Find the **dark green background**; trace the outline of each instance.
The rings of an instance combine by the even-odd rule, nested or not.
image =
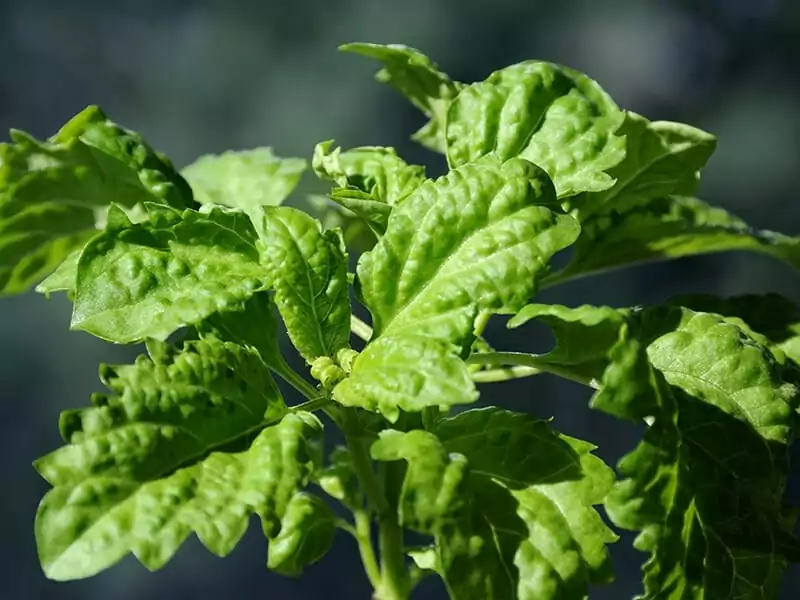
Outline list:
[[[427,52],[454,78],[471,82],[515,61],[536,58],[560,62],[590,73],[623,105],[651,118],[686,121],[717,134],[720,146],[706,171],[701,196],[739,214],[755,226],[800,234],[800,51],[800,3],[796,0],[625,1],[591,0],[369,0],[217,1],[140,0],[136,2],[0,0],[0,131],[15,127],[46,137],[87,104],[100,104],[112,118],[138,131],[182,166],[201,153],[271,144],[279,154],[309,157],[316,141],[335,137],[343,146],[363,144],[395,145],[406,158],[441,169],[441,161],[407,140],[423,120],[406,102],[370,79],[376,65],[365,59],[336,53],[336,46],[347,41],[403,42]],[[89,392],[97,390],[96,363],[128,361],[137,349],[110,346],[81,333],[68,333],[69,303],[61,297],[49,300],[31,294],[3,301],[0,313],[0,381],[2,417],[0,421],[0,599],[163,600],[325,598],[368,599],[369,590],[352,541],[341,535],[328,557],[298,581],[265,572],[265,543],[256,524],[228,560],[215,559],[193,538],[160,573],[150,574],[131,558],[96,578],[66,585],[46,581],[37,565],[32,527],[36,504],[48,487],[29,466],[34,458],[58,446],[57,417],[61,409],[87,404]],[[674,294],[697,291],[725,294],[776,291],[800,301],[800,274],[769,259],[736,253],[647,266],[543,293],[541,302],[626,304],[661,301]],[[496,388],[498,403],[555,417],[560,430],[598,442],[600,455],[611,462],[633,446],[638,431],[585,408],[589,391],[545,376]],[[641,554],[629,548],[627,535],[614,551],[619,582],[612,588],[593,591],[592,599],[622,600],[637,592]],[[513,349],[546,350],[547,335],[528,327],[507,342]],[[800,569],[793,567],[786,578],[782,599],[800,597]],[[442,588],[426,583],[418,598],[445,598]],[[789,493],[800,502],[797,477]]]

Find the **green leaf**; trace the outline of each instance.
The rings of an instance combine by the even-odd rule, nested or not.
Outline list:
[[[249,214],[263,206],[273,206],[281,204],[290,194],[297,185],[307,167],[306,160],[295,158],[283,159],[275,156],[271,148],[265,147],[242,151],[230,151],[217,155],[204,155],[183,169],[182,173],[192,187],[197,201],[203,204],[222,205],[240,209]]]
[[[708,295],[695,295],[681,296],[672,300],[671,304],[682,306],[701,312],[710,312],[722,315],[743,329],[751,337],[763,336],[762,344],[769,346],[780,362],[781,354],[800,366],[800,307],[789,299],[774,293],[760,295],[752,294],[724,298]]]
[[[800,239],[771,231],[754,229],[741,220],[722,209],[713,207],[695,198],[678,196],[661,198],[622,214],[615,213],[600,216],[583,225],[583,232],[575,247],[575,255],[565,269],[553,275],[548,284],[647,261],[670,259],[690,255],[736,250],[747,250],[767,254],[800,268]]]
[[[543,171],[527,161],[515,159],[502,163],[492,155],[454,170],[443,177],[425,182],[392,212],[386,233],[372,251],[361,256],[357,269],[357,289],[371,313],[375,335],[403,335],[424,333],[430,337],[460,346],[470,342],[474,321],[479,311],[512,312],[519,310],[536,290],[538,280],[546,270],[549,259],[576,239],[580,229],[575,220],[561,212],[550,180]]]
[[[37,516],[36,531],[40,559],[48,577],[60,580],[88,577],[112,565],[130,551],[150,570],[163,566],[193,530],[212,552],[222,556],[230,552],[246,530],[249,513],[259,514],[268,537],[276,536],[290,500],[308,480],[321,461],[321,423],[310,413],[289,414],[267,369],[254,350],[208,338],[186,343],[182,351],[162,345],[156,359],[140,357],[134,365],[102,368],[101,376],[113,395],[94,395],[94,407],[63,413],[59,426],[68,444],[36,461],[36,469],[54,487],[41,502]]]
[[[435,538],[435,561],[424,555],[427,565],[442,575],[451,597],[457,600],[518,598],[523,600],[585,597],[588,582],[605,582],[611,579],[611,566],[605,544],[617,540],[591,506],[600,503],[613,483],[613,472],[591,453],[592,445],[558,434],[533,417],[493,408],[468,411],[453,418],[441,421],[436,430],[440,440],[434,434],[417,430],[406,433],[386,430],[372,448],[372,457],[383,461],[405,459],[409,465],[401,492],[400,517],[404,525]]]
[[[349,347],[350,325],[350,305],[347,276],[347,254],[338,231],[323,231],[318,221],[298,210],[286,207],[266,208],[261,226],[259,246],[271,288],[275,290],[275,300],[293,344],[308,363],[321,356],[333,357],[339,349]]]
[[[700,177],[699,173],[716,147],[716,138],[702,130],[680,123],[661,121],[652,122],[634,112],[626,111],[625,122],[617,133],[626,137],[626,159],[607,171],[616,181],[612,188],[598,192],[586,192],[569,201],[570,206],[577,209],[582,223],[591,215],[613,211],[621,213],[648,202],[669,195],[683,195],[695,193]]]
[[[163,339],[182,326],[198,323],[213,313],[237,307],[255,292],[265,287],[266,272],[259,264],[259,254],[255,244],[256,234],[248,218],[241,213],[215,208],[206,213],[191,211],[152,214],[149,222],[109,228],[86,245],[79,261],[72,328],[85,331],[103,339],[120,343],[136,342],[148,337]]]
[[[268,553],[268,568],[284,575],[299,576],[304,568],[320,560],[329,551],[335,532],[335,518],[330,508],[316,496],[301,492],[295,495],[287,506],[279,534],[270,541]]]
[[[280,350],[276,322],[276,317],[274,304],[268,292],[256,292],[237,309],[216,313],[201,323],[198,328],[202,335],[213,335],[223,340],[254,348],[267,366],[274,367],[283,366],[285,363]]]
[[[426,56],[416,49],[403,45],[396,44],[384,45],[368,43],[351,43],[340,46],[340,50],[360,54],[380,61],[384,66],[376,75],[376,79],[391,86],[407,98],[429,118],[429,122],[413,136],[414,140],[431,149],[442,153],[446,151],[445,128],[448,105],[464,84],[452,81]]]
[[[0,295],[21,294],[54,270],[68,254],[81,247],[95,234],[98,220],[111,201],[130,208],[141,202],[158,202],[181,208],[193,205],[191,190],[165,157],[152,150],[140,136],[109,121],[100,109],[92,106],[79,113],[48,141],[39,141],[17,129],[11,132],[12,144],[0,144]]]
[[[595,407],[636,420],[647,414],[654,418],[640,445],[620,462],[620,471],[626,479],[617,485],[605,502],[610,518],[619,526],[641,532],[634,545],[652,555],[645,565],[645,599],[724,598],[776,598],[780,574],[787,559],[800,559],[800,543],[790,535],[795,522],[784,512],[783,497],[788,471],[787,451],[798,390],[782,382],[782,370],[769,351],[721,316],[672,307],[647,310],[624,331],[600,391],[594,402]]]
[[[537,360],[544,364],[565,367],[579,378],[587,380],[600,379],[608,363],[607,354],[616,343],[620,328],[624,322],[628,311],[609,307],[584,305],[576,308],[570,308],[560,305],[530,304],[520,310],[508,323],[508,328],[517,328],[533,319],[541,320],[553,330],[556,339],[554,348],[549,353],[537,355]]]
[[[526,61],[492,73],[485,81],[466,86],[452,102],[447,113],[447,156],[451,167],[459,167],[491,152],[503,160],[516,157],[524,158],[542,167],[552,179],[559,199],[583,192],[600,192],[613,187],[616,180],[607,172],[626,158],[625,139],[615,134],[624,121],[624,114],[596,82],[574,70],[547,62]]]
[[[346,507],[353,511],[362,509],[364,502],[364,495],[358,484],[357,477],[350,452],[346,446],[338,446],[331,452],[329,463],[317,477],[317,483],[328,495],[343,503]]]
[[[385,232],[391,207],[404,199],[425,180],[425,168],[420,166],[409,165],[398,156],[393,148],[373,147],[360,147],[342,153],[340,148],[331,149],[333,142],[329,141],[317,145],[314,152],[313,167],[319,178],[334,181],[338,186],[328,195],[332,200],[365,220],[378,237]]]
[[[66,292],[71,295],[74,293],[76,279],[77,275],[78,262],[84,247],[78,247],[67,255],[53,273],[36,286],[35,292],[44,294],[49,297],[50,294],[57,292]]]
[[[375,412],[379,412],[391,422],[396,422],[401,410],[414,413],[430,406],[446,408],[453,405],[474,402],[479,396],[465,363],[454,352],[451,346],[426,336],[406,333],[399,336],[385,336],[367,345],[354,361],[350,376],[337,384],[333,391],[333,398],[342,405],[359,407]]]

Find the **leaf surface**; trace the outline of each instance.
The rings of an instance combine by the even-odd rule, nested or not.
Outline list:
[[[350,326],[350,305],[347,276],[347,255],[338,231],[323,231],[318,221],[298,210],[286,207],[266,209],[260,231],[260,251],[271,288],[275,290],[275,301],[294,346],[309,363],[320,356],[333,356],[339,350],[349,346]]]
[[[403,45],[395,44],[385,45],[366,43],[350,43],[339,47],[345,51],[360,54],[380,61],[384,66],[376,75],[376,79],[391,86],[408,99],[429,118],[429,122],[413,136],[414,140],[433,150],[444,153],[446,148],[445,135],[446,116],[449,103],[463,85],[453,81],[445,74],[426,56],[416,49]]]
[[[99,108],[91,106],[72,118],[56,135],[45,141],[39,141],[24,132],[13,130],[11,144],[0,144],[0,294],[7,295],[22,293],[51,273],[71,252],[82,247],[95,233],[104,212],[112,202],[128,208],[143,202],[163,203],[178,208],[193,207],[191,190],[165,157],[151,149],[140,136],[111,122]]]
[[[625,138],[616,135],[626,116],[596,82],[574,70],[548,62],[526,61],[492,73],[485,81],[472,84],[461,90],[448,109],[446,130],[448,163],[453,167],[464,165],[490,153],[504,160],[516,157],[527,159],[544,169],[553,181],[559,198],[566,198],[582,192],[597,192],[607,190],[615,184],[615,179],[607,172],[625,158]]]
[[[102,368],[101,377],[113,395],[95,395],[92,408],[64,412],[60,427],[67,444],[35,462],[37,471],[54,486],[41,502],[35,523],[39,556],[48,577],[60,580],[87,577],[109,567],[130,551],[149,569],[161,568],[193,530],[210,551],[223,556],[231,551],[246,530],[249,514],[259,514],[268,537],[275,537],[291,500],[321,462],[321,424],[311,413],[286,414],[286,407],[263,362],[254,350],[211,338],[188,342],[181,351],[162,344],[152,358],[140,357],[134,365]]]
[[[316,496],[300,491],[289,502],[282,520],[280,532],[270,541],[268,553],[268,568],[284,575],[297,576],[301,574],[304,568],[320,560],[329,551],[335,532],[335,517],[328,505]]]
[[[213,313],[237,307],[255,292],[266,287],[266,274],[259,262],[255,231],[247,217],[241,213],[216,208],[207,213],[191,211],[151,214],[151,219],[143,224],[119,223],[92,239],[83,251],[79,262],[72,327],[113,342],[132,343],[148,337],[163,339],[182,326],[198,323]]]

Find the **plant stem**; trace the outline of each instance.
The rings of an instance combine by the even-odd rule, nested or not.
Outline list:
[[[547,363],[539,355],[533,354],[513,352],[487,352],[474,354],[466,360],[467,364],[492,365],[507,365],[531,367],[541,372],[551,373],[596,389],[600,387],[596,379],[583,377],[564,367]]]
[[[483,333],[493,313],[487,311],[483,311],[478,314],[475,322],[474,329],[474,334],[477,336],[481,336]]]
[[[321,392],[283,361],[276,364],[271,364],[270,368],[290,385],[304,396],[310,401],[319,399]]]
[[[358,337],[367,342],[369,342],[373,334],[372,328],[366,323],[355,315],[351,315],[351,331]]]
[[[372,543],[371,530],[371,523],[369,515],[366,511],[361,510],[354,513],[356,538],[363,566],[370,582],[374,589],[378,589],[381,585],[381,574],[379,566],[376,559]]]
[[[483,370],[472,373],[472,379],[477,383],[490,383],[522,378],[540,374],[544,371],[537,368],[528,366],[509,366],[505,367]]]
[[[354,470],[367,499],[368,508],[377,518],[379,529],[379,547],[381,566],[379,585],[375,586],[375,600],[406,600],[408,596],[408,576],[405,566],[402,531],[397,520],[397,513],[388,502],[374,470],[367,446],[364,439],[353,425],[353,409],[345,409],[342,413],[343,428],[347,445],[350,450]]]
[[[328,396],[319,396],[315,399],[312,399],[297,405],[290,407],[290,412],[297,412],[301,411],[312,412],[321,408],[325,408],[331,401]]]

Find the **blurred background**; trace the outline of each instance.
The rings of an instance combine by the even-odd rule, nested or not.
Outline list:
[[[316,141],[332,138],[345,147],[367,144],[395,146],[408,161],[428,164],[431,175],[442,169],[441,160],[407,139],[424,120],[403,98],[371,79],[378,63],[335,51],[339,44],[353,40],[409,44],[429,54],[453,79],[478,81],[494,70],[529,57],[554,61],[580,69],[599,81],[621,105],[653,118],[684,121],[717,134],[720,146],[706,170],[700,196],[736,213],[758,227],[800,234],[800,2],[793,0],[624,1],[562,0],[549,2],[529,0],[294,0],[290,2],[246,0],[139,0],[135,3],[98,0],[0,0],[0,137],[12,126],[45,138],[87,104],[99,104],[115,120],[137,131],[181,167],[203,153],[271,145],[279,155],[309,157]],[[32,528],[37,503],[48,487],[31,468],[31,461],[58,446],[57,417],[62,409],[87,405],[90,392],[99,391],[98,362],[129,362],[140,349],[108,345],[85,334],[68,332],[70,305],[62,295],[49,300],[33,294],[3,300],[0,310],[0,390],[3,416],[0,422],[0,464],[4,481],[0,498],[0,597],[4,600],[158,600],[370,598],[353,541],[341,534],[329,555],[298,581],[280,577],[265,570],[265,541],[255,523],[233,554],[224,560],[213,557],[193,537],[163,570],[151,575],[131,557],[94,579],[66,584],[47,582],[38,566]],[[735,253],[640,267],[596,280],[588,279],[540,295],[540,302],[627,304],[660,302],[675,294],[700,291],[727,295],[774,290],[800,302],[800,276],[786,266],[763,257]],[[575,385],[543,376],[495,388],[504,405],[556,418],[556,426],[564,432],[600,443],[599,455],[612,463],[634,446],[639,431],[585,408],[589,392]],[[592,599],[621,600],[637,593],[642,558],[625,535],[614,551],[618,581],[612,588],[592,590]],[[547,335],[533,327],[516,333],[508,344],[514,349],[546,351]],[[800,568],[787,573],[781,599],[800,598]],[[426,582],[415,599],[445,599],[442,587]],[[795,478],[788,493],[800,503],[800,476]],[[490,325],[489,336],[496,337],[503,325]]]

